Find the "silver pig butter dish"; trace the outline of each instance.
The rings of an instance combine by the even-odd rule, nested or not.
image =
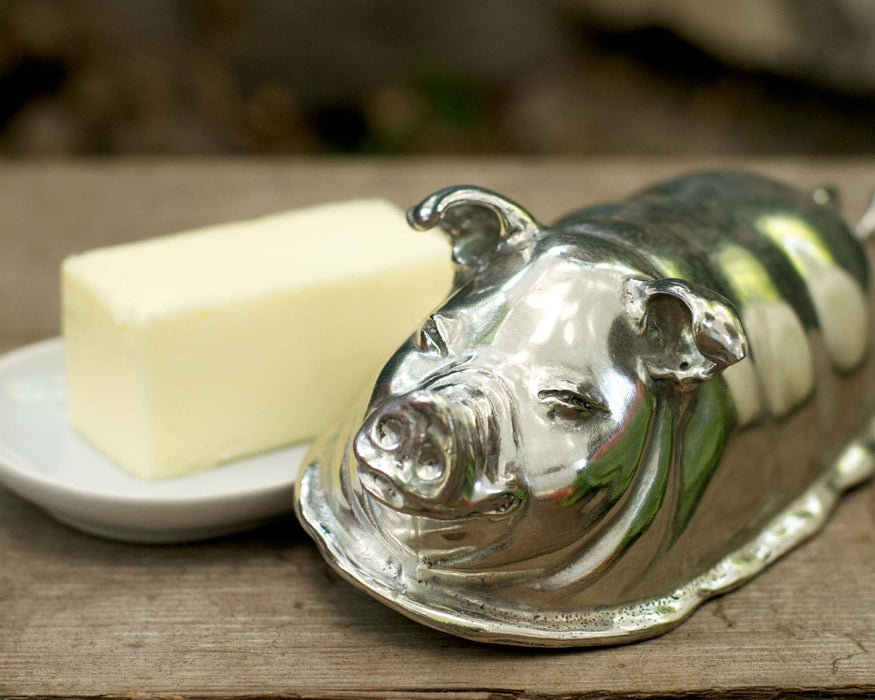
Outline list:
[[[452,241],[456,275],[450,296],[389,360],[368,397],[337,427],[313,444],[295,493],[297,515],[328,561],[345,578],[396,610],[434,628],[479,641],[536,646],[582,646],[631,642],[663,633],[682,621],[707,599],[739,585],[821,528],[841,492],[870,476],[875,468],[875,364],[871,356],[872,311],[871,272],[863,241],[875,226],[871,209],[853,233],[840,219],[827,189],[810,196],[761,176],[719,172],[690,175],[654,186],[622,201],[581,209],[546,227],[513,202],[478,187],[451,187],[435,193],[408,213],[415,229],[440,226]]]

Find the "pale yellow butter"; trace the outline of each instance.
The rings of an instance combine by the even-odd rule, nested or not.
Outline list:
[[[448,246],[438,235],[411,232],[400,209],[383,200],[361,200],[317,207],[98,250],[67,258],[61,268],[69,418],[74,428],[125,469],[145,478],[169,477],[308,438],[340,414],[410,331],[449,291],[452,276]]]

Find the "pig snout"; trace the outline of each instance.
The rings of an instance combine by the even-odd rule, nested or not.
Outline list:
[[[390,399],[377,407],[365,421],[354,438],[353,449],[358,462],[359,478],[366,491],[383,503],[398,511],[442,519],[458,518],[488,511],[499,512],[508,506],[496,502],[497,492],[482,493],[482,476],[496,456],[490,446],[489,426],[493,423],[490,406],[483,396],[469,395],[462,397],[435,390],[421,389]]]
[[[453,405],[444,397],[429,391],[416,391],[383,403],[369,416],[354,438],[354,450],[359,463],[360,477],[365,488],[380,500],[399,510],[430,506],[435,508],[448,504],[459,487],[463,476],[458,465],[464,456],[476,460],[477,441],[470,441],[470,420],[464,409]]]

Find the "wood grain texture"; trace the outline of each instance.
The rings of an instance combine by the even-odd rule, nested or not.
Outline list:
[[[139,546],[101,540],[67,529],[0,487],[0,697],[128,697],[140,695],[179,697],[431,698],[668,697],[848,697],[875,693],[875,506],[870,486],[847,496],[823,533],[737,591],[706,604],[678,629],[660,638],[631,646],[590,650],[533,651],[474,644],[420,627],[338,580],[291,518],[247,534],[191,545]],[[489,160],[349,161],[221,161],[0,164],[0,352],[57,332],[57,265],[64,255],[96,246],[333,199],[377,195],[407,206],[439,187],[459,181],[481,184],[516,198],[546,222],[581,204],[620,196],[661,177],[718,163],[626,160],[550,161]],[[875,183],[875,161],[797,161],[728,163],[768,173],[805,188],[832,182],[841,189],[850,219],[856,219]]]

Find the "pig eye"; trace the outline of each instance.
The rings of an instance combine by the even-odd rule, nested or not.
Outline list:
[[[416,344],[421,351],[436,354],[442,357],[447,356],[447,346],[434,315],[430,315],[425,322],[417,335]]]
[[[586,418],[594,414],[607,412],[607,408],[602,404],[584,395],[574,391],[565,389],[554,389],[552,390],[543,390],[538,393],[538,398],[547,403],[550,415],[556,415],[573,420],[578,420]]]

